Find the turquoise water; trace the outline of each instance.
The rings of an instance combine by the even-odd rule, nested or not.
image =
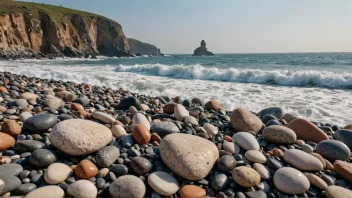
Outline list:
[[[180,96],[186,98],[199,97],[206,101],[210,99],[218,99],[229,111],[234,108],[241,107],[254,111],[259,111],[264,108],[274,106],[282,107],[287,112],[294,111],[309,119],[343,125],[352,122],[352,53],[293,53],[289,54],[220,54],[210,57],[194,57],[190,55],[169,55],[162,57],[112,58],[102,57],[95,59],[68,59],[46,60],[27,60],[5,61],[0,62],[0,71],[9,71],[24,75],[59,80],[90,83],[96,85],[127,89],[131,91],[153,96],[166,95],[171,97]]]

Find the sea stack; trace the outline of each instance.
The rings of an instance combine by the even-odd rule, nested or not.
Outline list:
[[[193,56],[213,56],[215,55],[211,52],[207,50],[205,41],[203,39],[201,42],[201,46],[194,50]]]

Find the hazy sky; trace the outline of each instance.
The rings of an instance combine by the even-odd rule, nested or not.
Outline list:
[[[195,48],[199,46],[202,39],[206,41],[208,50],[218,53],[274,52],[352,52],[352,0],[292,0],[218,0],[155,0],[149,1],[143,0],[37,0],[33,2],[41,2],[83,10],[103,15],[121,23],[126,36],[156,45],[165,53],[192,53]]]

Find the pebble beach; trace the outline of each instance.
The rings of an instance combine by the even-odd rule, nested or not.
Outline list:
[[[115,90],[108,87],[32,77],[28,77],[7,72],[0,72],[0,196],[34,198],[46,197],[57,198],[68,197],[83,198],[106,197],[118,198],[147,197],[173,197],[190,198],[211,197],[252,198],[325,197],[330,198],[351,197],[352,171],[351,155],[352,143],[352,125],[340,126],[333,123],[323,123],[309,120],[294,112],[286,112],[278,107],[270,107],[257,112],[252,112],[244,108],[236,108],[231,111],[225,110],[218,100],[204,100],[200,98],[189,98],[161,96],[152,96],[135,93],[122,89]]]

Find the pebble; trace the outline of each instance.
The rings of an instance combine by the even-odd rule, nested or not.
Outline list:
[[[236,166],[236,161],[234,157],[229,155],[225,155],[221,157],[217,162],[217,167],[219,171],[226,173],[232,171]]]
[[[150,161],[143,157],[133,157],[130,162],[131,169],[132,169],[135,174],[139,176],[148,173],[152,168],[152,163],[151,165]]]
[[[0,176],[0,178],[5,184],[5,186],[3,190],[5,192],[10,192],[14,190],[20,186],[21,184],[21,180],[19,178],[12,175],[9,175],[5,176]],[[2,164],[1,166],[3,166]]]
[[[340,141],[347,145],[351,150],[352,148],[352,130],[346,129],[340,129],[335,132],[334,137],[335,139]]]
[[[334,169],[334,170],[336,173],[338,175],[343,178],[347,181],[351,183],[352,183],[352,163],[345,162],[340,160],[336,160],[333,165]]]
[[[42,197],[51,198],[60,198],[64,197],[65,193],[63,189],[57,186],[53,185],[47,185],[49,186],[44,186],[36,189],[32,191],[25,196],[25,198],[38,198]]]
[[[39,96],[30,92],[24,92],[26,93],[22,93],[19,97],[21,99],[29,100],[33,100],[36,101]]]
[[[255,169],[257,171],[261,178],[265,180],[269,178],[270,177],[270,173],[268,168],[265,166],[259,163],[254,163],[253,165],[253,169]]]
[[[258,114],[259,117],[264,117],[264,116],[269,114],[274,116],[278,119],[281,119],[283,117],[284,113],[283,109],[279,107],[268,107],[270,108],[266,108],[260,111]]]
[[[44,143],[40,142],[41,141],[31,140],[24,140],[20,141],[17,141],[15,145],[14,146],[15,152],[21,154],[27,152],[32,152],[36,150],[44,147]]]
[[[240,147],[246,150],[259,150],[260,148],[258,141],[255,138],[252,134],[245,132],[239,132],[234,134],[232,138],[234,143],[238,144]]]
[[[77,165],[75,169],[75,175],[80,178],[84,179],[88,179],[97,175],[98,173],[98,169],[91,161],[87,160],[83,160],[78,164]]]
[[[80,104],[83,106],[87,106],[89,103],[89,99],[81,97],[74,99],[72,102]]]
[[[266,163],[266,158],[260,151],[254,150],[250,150],[245,153],[245,155],[246,159],[250,161],[250,162],[257,163]]]
[[[148,183],[152,189],[162,196],[171,196],[176,193],[179,189],[179,184],[177,180],[173,176],[168,173],[161,171],[158,171],[154,172],[148,176]]]
[[[199,124],[196,118],[192,116],[188,116],[184,117],[184,122],[187,123],[191,124],[193,126],[198,126]]]
[[[151,137],[151,134],[149,130],[145,125],[141,124],[135,124],[132,129],[132,136],[137,143],[140,144],[146,144],[150,141]]]
[[[117,147],[113,146],[107,146],[97,152],[96,155],[96,159],[95,157],[97,164],[101,167],[109,167],[117,160],[120,155],[119,149]]]
[[[220,102],[217,100],[211,100],[209,101],[205,104],[205,108],[208,110],[212,110],[217,111],[223,109],[224,109]]]
[[[61,99],[54,96],[48,95],[46,99],[44,100],[43,104],[51,109],[55,109],[56,110],[60,108],[64,105],[64,103]]]
[[[325,190],[325,196],[328,198],[335,198],[352,197],[352,191],[348,189],[338,186],[333,185],[328,187]]]
[[[16,136],[20,134],[22,129],[20,125],[14,120],[6,120],[1,126],[1,131],[7,134],[12,136]]]
[[[284,126],[274,125],[265,128],[262,133],[264,139],[269,142],[279,144],[294,144],[297,139],[296,135],[294,131]]]
[[[20,112],[19,119],[22,121],[24,121],[33,116],[32,115],[30,112],[26,111],[25,111],[21,113]]]
[[[295,195],[298,194],[302,194],[306,192],[310,187],[310,183],[307,177],[301,172],[296,169],[289,167],[284,167],[277,170],[274,175],[274,184],[276,188],[280,191],[284,193]]]
[[[141,124],[144,125],[149,131],[151,126],[150,123],[146,117],[142,114],[140,113],[136,113],[133,117],[132,121],[134,125],[139,124]]]
[[[28,132],[31,133],[43,133],[49,131],[47,130],[55,126],[57,122],[57,118],[55,115],[51,114],[40,114],[30,117],[24,121],[22,131]]]
[[[113,127],[112,125],[111,131],[114,136],[118,138],[123,136],[127,134],[126,130],[121,126],[119,125],[114,125]]]
[[[167,135],[174,133],[179,133],[180,131],[179,129],[173,122],[169,121],[162,121],[164,122],[160,122],[154,123],[151,125],[150,130],[152,133],[156,133],[162,138],[163,138]]]
[[[163,106],[163,112],[167,114],[174,114],[174,109],[176,104],[172,103],[171,104],[167,104]]]
[[[205,123],[203,126],[204,130],[210,135],[215,136],[218,132],[219,131],[218,128],[213,125],[209,123]]]
[[[34,151],[33,151],[29,158],[29,163],[33,166],[40,168],[43,168],[48,166],[53,163],[57,160],[56,156],[53,151],[45,149],[38,149]]]
[[[114,123],[115,119],[111,116],[107,114],[102,112],[95,111],[91,114],[93,117],[94,118],[101,121],[102,122],[106,124],[110,124]]]
[[[300,115],[298,113],[294,112],[291,112],[284,114],[282,118],[282,119],[286,120],[287,124],[288,123],[295,119],[300,117]]]
[[[260,176],[258,172],[257,173],[254,169],[244,166],[243,166],[235,168],[232,172],[232,177],[236,183],[240,185],[241,186],[248,188],[255,186],[260,183]]]
[[[44,180],[49,184],[59,184],[63,182],[69,177],[71,176],[73,172],[71,168],[65,164],[61,163],[53,163],[47,168],[44,174]]]
[[[339,141],[335,140],[327,140],[319,142],[316,148],[316,152],[326,159],[332,162],[333,162],[336,160],[344,160],[342,161],[349,159],[350,155],[350,149],[343,143]]]
[[[325,190],[328,185],[327,185],[325,181],[316,175],[311,173],[305,173],[305,175],[309,181],[311,185],[318,187],[321,190]]]
[[[97,189],[94,184],[87,180],[79,180],[69,185],[69,186],[67,189],[67,194],[75,198],[93,198],[97,197]]]
[[[302,151],[306,152],[307,153],[311,153],[315,150],[314,149],[311,145],[307,144],[305,144],[301,146]]]
[[[143,198],[146,192],[146,188],[145,185],[142,180],[135,176],[131,175],[125,175],[118,178],[112,183],[111,184],[109,188],[110,195],[114,198],[124,198],[126,197]],[[130,187],[133,186],[133,188]]]
[[[298,169],[302,171],[318,171],[323,170],[323,165],[318,159],[311,155],[303,151],[296,149],[291,149],[284,152],[284,153],[283,157],[286,162]]]
[[[296,133],[297,137],[297,139],[300,139],[306,141],[311,141],[317,143],[318,143],[324,140],[328,140],[329,139],[327,135],[320,129],[312,123],[302,118],[298,118],[292,121],[286,126],[291,129]]]
[[[110,171],[117,175],[127,175],[128,173],[128,169],[125,165],[121,164],[114,164],[110,167]]]
[[[262,121],[256,116],[247,110],[245,109],[240,108],[233,110],[231,116],[231,125],[234,130],[238,132],[247,132],[252,131],[256,133],[262,128]]]
[[[174,108],[174,115],[176,119],[176,120],[181,121],[183,121],[186,116],[189,116],[189,112],[185,109],[185,107],[179,104],[176,104]]]
[[[15,189],[14,192],[17,194],[21,195],[25,195],[32,191],[36,189],[38,187],[34,184],[30,183],[25,183],[27,184],[22,184]]]
[[[223,144],[223,149],[228,152],[232,154],[239,154],[240,152],[240,147],[236,144],[232,142],[226,142],[226,140]],[[232,138],[231,139],[232,141]]]
[[[66,120],[59,123],[55,126],[50,134],[50,141],[55,147],[64,152],[71,155],[83,155],[87,154],[92,153],[99,150],[105,146],[110,142],[112,138],[112,134],[110,129],[98,123],[86,120],[78,119],[69,119],[71,120]],[[96,132],[99,131],[99,133]]]
[[[175,173],[180,176],[190,180],[199,180],[204,178],[210,171],[216,161],[219,157],[219,153],[217,147],[211,142],[207,140],[200,137],[195,136],[186,134],[175,133],[167,136],[161,141],[160,146],[160,155],[162,159],[165,164],[169,168]]]
[[[11,136],[5,133],[0,132],[0,151],[2,151],[6,150],[11,147],[15,145],[15,139]]]
[[[206,191],[202,188],[195,185],[185,185],[181,188],[180,192],[180,196],[183,198],[202,198],[206,196]]]
[[[137,98],[133,97],[127,97],[123,99],[122,99],[119,104],[118,107],[121,109],[127,110],[128,109],[132,106],[137,107],[141,106],[140,105],[140,101]]]

